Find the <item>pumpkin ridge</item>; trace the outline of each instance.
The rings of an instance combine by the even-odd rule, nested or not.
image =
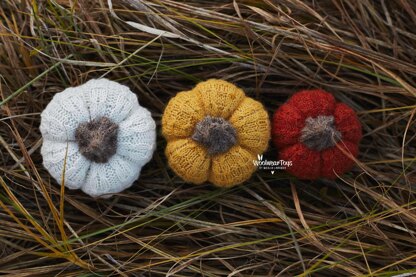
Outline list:
[[[241,103],[231,116],[229,120],[236,130],[238,139],[238,144],[245,149],[250,149],[250,153],[258,154],[267,150],[271,134],[270,118],[262,103],[250,97],[246,97]],[[248,143],[251,140],[253,144]]]
[[[180,139],[173,141],[169,141],[165,149],[165,154],[167,158],[172,170],[183,179],[186,181],[195,183],[196,184],[200,184],[206,181],[210,173],[209,168],[211,160],[204,148],[190,138]]]
[[[302,90],[292,95],[290,99],[286,103],[298,109],[305,119],[309,116],[311,116],[307,114],[312,111],[319,111],[313,116],[324,115],[334,115],[335,109],[337,103],[335,98],[332,94],[327,92],[320,89],[313,89],[311,90]],[[304,102],[309,96],[310,98],[313,93],[314,95],[313,101],[309,102]],[[330,105],[328,106],[320,106],[321,103],[326,103]],[[301,110],[297,105],[303,106]],[[323,109],[327,107],[331,108],[328,110]],[[320,101],[313,102],[318,99]],[[314,103],[316,105],[310,105]]]
[[[290,102],[287,102],[282,105],[287,105],[289,106],[298,112],[301,117],[305,120],[307,118],[304,112],[300,109],[294,105]]]
[[[244,145],[238,144],[242,149],[255,156],[256,156],[260,153],[256,153],[250,149],[246,146]]]
[[[198,101],[199,106],[202,110],[205,115],[207,111],[204,105],[203,99],[202,101],[201,96],[199,92],[195,90],[195,88],[190,91],[192,95],[193,94],[197,99],[197,103]]]
[[[199,96],[202,103],[202,107],[206,114],[207,115],[220,116],[227,120],[233,114],[236,109],[246,97],[245,92],[234,84],[224,80],[220,79],[210,79],[196,85],[192,91],[195,91]],[[220,98],[225,101],[219,103],[223,104],[224,103],[228,103],[222,107],[221,112],[218,112],[218,102],[212,102],[213,98]]]
[[[362,128],[360,125],[359,120],[353,109],[343,103],[337,103],[334,113],[335,123],[336,128],[340,131],[343,136],[342,139],[351,143],[356,144],[359,142],[359,138],[362,137]],[[346,113],[348,116],[348,120],[345,120]]]
[[[272,119],[271,134],[273,141],[276,146],[281,144],[281,148],[289,147],[299,143],[299,132],[303,129],[304,125],[304,116],[297,107],[293,106],[288,103],[284,103],[284,104],[280,106],[278,110],[273,114]],[[299,116],[299,119],[301,127],[296,124],[289,126],[295,126],[295,135],[291,134],[289,137],[293,136],[297,136],[297,139],[293,138],[293,140],[281,142],[281,138],[278,136],[283,136],[286,131],[281,124],[282,121],[288,122],[287,119],[288,115],[287,110],[285,114],[283,112],[286,108],[288,111],[293,110],[295,115]],[[294,116],[291,113],[290,116]]]
[[[249,98],[245,95],[245,96],[241,98],[239,102],[235,108],[236,109],[233,109],[229,116],[225,117],[226,120],[229,120],[237,109],[241,106],[245,99]]]
[[[166,106],[161,120],[162,128],[162,135],[167,139],[183,138],[187,138],[193,131],[194,125],[202,119],[205,112],[202,106],[200,101],[195,97],[195,93],[191,90],[187,91],[180,92],[174,97],[169,102]]]

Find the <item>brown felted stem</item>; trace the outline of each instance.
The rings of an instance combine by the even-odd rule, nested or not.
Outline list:
[[[338,141],[341,140],[341,133],[335,128],[333,116],[318,116],[314,118],[308,117],[305,121],[305,126],[302,130],[300,140],[303,143],[312,150],[321,151],[331,147],[335,146]]]
[[[112,122],[109,118],[105,117],[101,117],[93,120],[89,122],[81,123],[77,128],[75,133],[75,137],[79,147],[79,150],[83,156],[92,161],[98,163],[105,163],[116,153],[117,147],[117,143],[118,125]]]
[[[195,129],[192,139],[204,145],[207,149],[209,154],[212,155],[223,153],[230,149],[234,145],[237,143],[237,136],[236,131],[232,125],[228,121],[221,117],[216,117],[206,116],[204,119],[197,123]]]

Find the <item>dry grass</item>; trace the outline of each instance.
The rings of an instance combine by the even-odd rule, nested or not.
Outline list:
[[[412,0],[241,0],[231,1],[113,0],[112,12],[106,0],[1,0],[0,8],[0,273],[12,276],[119,276],[352,276],[391,276],[396,274],[416,272],[416,126],[416,2]],[[215,77],[229,80],[244,88],[249,95],[265,103],[271,113],[293,93],[302,88],[322,87],[358,111],[364,133],[359,160],[354,170],[336,181],[303,182],[289,178],[283,171],[276,174],[260,170],[246,185],[224,190],[207,185],[193,186],[185,184],[169,170],[163,153],[165,142],[159,133],[157,151],[152,162],[145,167],[140,178],[132,188],[108,200],[94,200],[78,191],[66,191],[62,195],[60,185],[53,181],[41,164],[39,122],[39,115],[55,93],[101,75],[128,85],[137,93],[140,103],[151,110],[160,130],[160,120],[165,104],[176,92],[189,89],[198,81]],[[266,156],[272,159],[277,151],[271,147]]]

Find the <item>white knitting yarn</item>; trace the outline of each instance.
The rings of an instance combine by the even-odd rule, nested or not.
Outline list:
[[[80,86],[67,88],[63,92],[56,94],[41,115],[41,123],[40,128],[43,138],[41,153],[43,157],[43,165],[56,180],[60,184],[65,166],[64,185],[70,189],[80,189],[93,197],[108,197],[129,187],[139,176],[142,167],[151,159],[156,146],[156,125],[149,111],[139,105],[137,97],[128,87],[107,79],[93,79]],[[98,163],[90,160],[80,153],[78,144],[75,138],[76,129],[81,124],[103,116],[108,118],[118,125],[117,142],[117,151],[106,163]]]

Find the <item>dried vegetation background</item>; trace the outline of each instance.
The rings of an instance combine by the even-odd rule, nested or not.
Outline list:
[[[15,276],[388,276],[416,273],[416,134],[415,130],[416,92],[416,2],[412,0],[237,0],[233,1],[109,0],[1,0],[0,9],[0,274]],[[177,92],[190,89],[197,82],[210,78],[222,78],[240,85],[250,96],[264,102],[270,114],[293,93],[300,89],[320,87],[333,93],[337,99],[350,105],[358,112],[364,133],[359,160],[354,170],[335,181],[302,182],[280,172],[259,171],[245,185],[225,190],[206,185],[194,186],[183,183],[167,166],[163,151],[166,144],[158,131],[158,151],[133,187],[108,200],[95,200],[77,191],[63,191],[42,166],[39,150],[42,140],[38,129],[41,112],[55,93],[101,75],[127,85],[137,94],[142,105],[150,109],[160,128],[160,118],[166,103]],[[271,146],[266,158],[273,159],[277,153]]]

